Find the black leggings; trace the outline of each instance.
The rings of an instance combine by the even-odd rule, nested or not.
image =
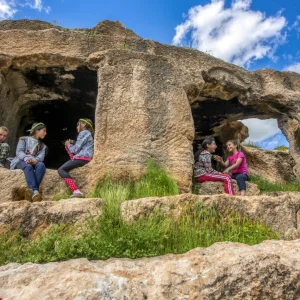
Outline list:
[[[69,160],[58,169],[58,174],[63,178],[72,178],[68,172],[72,170],[73,169],[77,168],[82,167],[88,163],[90,161],[82,160]]]

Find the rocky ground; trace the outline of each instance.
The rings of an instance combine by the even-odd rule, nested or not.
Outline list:
[[[132,259],[110,259],[106,261],[89,261],[85,259],[80,259],[41,265],[28,263],[23,265],[15,264],[0,267],[0,297],[6,300],[20,300],[39,299],[43,300],[58,299],[147,299],[151,300],[164,299],[264,299],[297,299],[300,294],[300,240],[295,241],[268,241],[252,247],[236,243],[218,243],[205,249],[199,248],[182,255],[168,255],[160,257],[131,260]]]

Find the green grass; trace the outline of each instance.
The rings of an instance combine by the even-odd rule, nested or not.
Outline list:
[[[53,199],[54,201],[58,201],[60,200],[69,198],[71,194],[71,191],[68,189],[62,194],[59,193],[54,195]]]
[[[40,234],[39,238],[34,240],[26,239],[19,235],[11,232],[0,236],[0,265],[12,262],[18,262],[22,263],[29,262],[43,263],[83,257],[90,259],[106,259],[112,257],[128,257],[132,258],[157,256],[169,253],[182,253],[197,247],[206,247],[216,242],[227,241],[240,242],[252,245],[267,239],[278,239],[277,233],[260,223],[251,221],[233,212],[222,214],[218,212],[217,208],[207,208],[200,204],[195,204],[191,206],[176,220],[157,211],[146,218],[129,223],[123,221],[120,214],[120,205],[124,200],[148,196],[165,196],[178,194],[178,189],[173,179],[165,172],[154,165],[150,164],[144,176],[136,182],[116,182],[107,177],[99,183],[92,195],[105,199],[104,211],[102,216],[95,220],[90,220],[79,231],[79,236],[74,227],[63,225],[52,226],[48,231]]]
[[[279,146],[277,146],[277,147],[273,149],[276,150],[287,152],[289,149],[289,148],[283,145]]]
[[[267,180],[260,177],[254,176],[250,176],[250,180],[252,184],[253,183],[257,184],[261,192],[279,192],[296,191],[300,191],[300,182],[294,182],[283,184],[277,184],[270,182]]]

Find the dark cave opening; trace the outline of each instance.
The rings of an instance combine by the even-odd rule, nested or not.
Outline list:
[[[47,69],[42,72],[40,70],[32,71],[26,74],[26,78],[33,84],[35,88],[44,87],[51,90],[56,95],[61,95],[60,99],[55,98],[48,100],[30,101],[23,106],[20,112],[20,121],[18,129],[18,136],[28,135],[28,130],[34,122],[42,122],[46,124],[47,128],[47,135],[44,141],[48,148],[48,153],[45,160],[46,167],[52,169],[57,169],[70,158],[65,150],[64,141],[70,138],[76,141],[77,133],[76,126],[79,118],[88,118],[95,122],[95,112],[97,92],[97,72],[89,69],[85,67],[81,67],[74,71],[65,72],[63,68]]]

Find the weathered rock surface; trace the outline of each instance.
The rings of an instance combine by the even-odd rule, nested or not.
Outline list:
[[[4,203],[0,204],[0,233],[4,233],[7,229],[14,230],[19,230],[25,236],[36,233],[47,228],[52,224],[58,224],[62,223],[67,224],[75,224],[86,220],[87,218],[100,216],[102,213],[102,200],[90,198],[84,199],[74,199],[55,201],[47,201],[36,203],[31,203],[27,201],[23,201],[8,203]]]
[[[224,194],[224,187],[223,182],[205,182],[203,183],[198,183],[197,185],[199,193],[199,195],[207,195]],[[248,196],[252,196],[259,195],[260,191],[257,185],[253,183],[249,182],[246,182],[246,189],[247,187],[246,194]],[[239,189],[236,180],[233,180],[234,190],[236,195],[240,194],[239,193]]]
[[[0,188],[2,192],[0,198],[0,204],[7,202],[25,200],[25,191],[27,187],[24,174],[22,170],[11,170],[0,168]],[[62,179],[55,170],[47,170],[44,178],[40,188],[41,193],[44,201],[49,201],[53,200],[55,196],[63,196],[68,188]],[[81,188],[83,192],[87,192],[89,184],[88,179],[85,173],[87,168],[83,167],[74,171],[71,173],[77,181],[79,188]]]
[[[249,174],[261,177],[275,183],[282,183],[294,181],[296,178],[294,170],[296,164],[294,160],[291,155],[287,152],[272,150],[259,149],[251,147],[246,147],[244,145],[242,150],[245,154],[247,158],[247,162],[249,171]]]
[[[80,259],[39,265],[28,263],[23,265],[15,264],[0,267],[0,292],[2,298],[8,300],[17,299],[22,300],[41,299],[45,300],[52,299],[147,299],[151,300],[172,299],[297,299],[300,293],[300,240],[295,241],[268,241],[252,247],[236,243],[218,243],[208,248],[199,248],[182,255],[168,255],[154,258],[132,259],[110,259],[106,261],[89,261],[85,259]]]
[[[6,21],[0,23],[0,40],[6,42],[0,43],[0,122],[8,126],[11,131],[9,141],[13,150],[16,143],[16,137],[23,134],[26,125],[35,119],[34,111],[36,106],[44,103],[69,104],[77,97],[76,106],[83,97],[87,103],[81,103],[79,113],[86,114],[89,106],[95,109],[95,160],[87,168],[86,176],[96,181],[105,173],[132,172],[137,176],[142,173],[149,158],[157,161],[175,177],[183,191],[189,191],[191,187],[193,156],[192,145],[195,131],[197,139],[213,134],[215,128],[221,128],[227,137],[227,126],[238,120],[251,117],[266,118],[277,118],[280,126],[290,143],[290,153],[296,163],[295,174],[300,170],[299,124],[300,75],[292,72],[280,72],[272,70],[262,70],[250,72],[199,51],[160,44],[149,40],[144,40],[118,22],[103,21],[92,29],[70,30],[43,22],[28,21]],[[237,132],[243,139],[247,134],[245,128],[240,128]],[[96,86],[90,85],[92,81],[85,78],[93,79]],[[97,98],[96,103],[89,102]],[[81,84],[85,80],[88,84]]]
[[[167,214],[176,217],[185,212],[186,208],[200,203],[209,207],[216,207],[221,212],[235,211],[242,215],[251,219],[261,221],[268,226],[271,226],[282,238],[293,239],[300,237],[300,223],[296,221],[299,216],[300,206],[300,193],[279,193],[271,196],[266,195],[241,197],[241,196],[232,197],[227,195],[214,195],[206,196],[190,194],[183,194],[178,196],[160,197],[156,197],[133,200],[122,203],[121,208],[122,217],[127,221],[131,221],[148,216],[155,210],[158,209]]]

